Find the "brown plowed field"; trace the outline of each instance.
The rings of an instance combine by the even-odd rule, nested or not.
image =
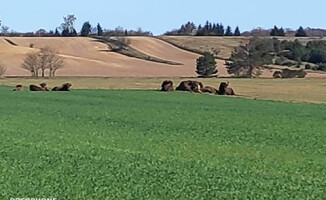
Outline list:
[[[196,77],[195,68],[196,60],[200,55],[189,51],[183,50],[162,40],[152,37],[128,37],[131,47],[147,55],[166,60],[180,63],[183,65],[173,65],[160,63],[129,57],[109,50],[107,45],[99,42],[91,38],[76,37],[68,38],[56,37],[52,38],[42,37],[0,37],[0,60],[6,68],[5,76],[28,76],[31,74],[26,70],[21,68],[24,59],[28,53],[38,51],[40,48],[48,46],[55,49],[58,53],[65,61],[65,67],[57,71],[57,76],[96,77]],[[223,60],[216,60],[219,73],[219,77],[229,77]],[[199,45],[208,45],[207,39],[200,37],[191,38]],[[313,77],[326,78],[326,73],[310,72],[307,77]],[[273,70],[263,70],[261,77],[266,78],[271,78]],[[222,38],[217,39],[223,47],[227,42],[221,42]],[[189,37],[185,45],[194,45],[194,42],[189,42]],[[176,37],[175,40],[183,41],[181,37]],[[208,44],[216,44],[212,42]]]
[[[183,77],[196,76],[195,69],[195,61],[199,55],[176,48],[173,46],[153,38],[141,38],[134,47],[141,50],[141,45],[144,48],[154,49],[161,45],[165,48],[157,51],[153,51],[152,55],[159,57],[159,52],[173,52],[174,56],[170,58],[167,54],[162,54],[162,58],[169,60],[176,60],[184,65],[171,65],[147,61],[126,56],[113,52],[108,52],[108,46],[89,38],[27,38],[13,37],[15,38],[0,38],[0,58],[7,69],[5,76],[29,76],[29,72],[21,68],[24,57],[30,52],[36,51],[40,48],[47,46],[54,48],[65,61],[65,67],[57,72],[57,76],[69,76],[114,77]],[[5,39],[9,40],[17,46],[8,43]],[[33,48],[29,47],[33,44]]]

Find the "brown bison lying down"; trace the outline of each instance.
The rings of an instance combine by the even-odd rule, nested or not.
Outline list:
[[[161,85],[161,91],[174,91],[173,84],[173,82],[169,80],[165,80]]]
[[[206,93],[217,94],[218,92],[218,90],[213,87],[209,86],[204,86],[206,87],[201,88],[201,92]]]
[[[23,86],[21,85],[16,85],[16,87],[12,90],[15,91],[23,91]]]
[[[201,88],[203,88],[203,84],[201,82],[197,81],[188,80],[186,81],[182,81],[176,89],[177,90],[182,91],[186,91],[198,93],[201,93]]]
[[[49,91],[47,87],[45,86],[48,84],[44,83],[42,83],[41,82],[40,87],[36,85],[30,85],[29,87],[30,91]]]
[[[218,89],[217,94],[222,95],[235,95],[234,91],[233,89],[228,87],[229,83],[230,82],[221,82],[219,87],[219,91]]]
[[[70,91],[69,88],[73,85],[70,83],[66,83],[61,86],[57,86],[52,89],[52,91]]]
[[[206,86],[204,87],[202,83],[198,81],[186,80],[188,81],[182,81],[176,89],[176,90],[181,91],[185,91],[199,93],[207,93],[223,95],[235,95],[235,93],[233,89],[229,87],[229,82],[221,82],[218,90],[215,88],[210,86]],[[167,80],[163,82],[161,86],[161,91],[173,91],[173,82]]]

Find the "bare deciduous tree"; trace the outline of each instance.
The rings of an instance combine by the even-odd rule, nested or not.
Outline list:
[[[9,32],[9,27],[7,26],[2,26],[1,29],[2,34],[5,35]]]
[[[54,55],[50,57],[49,62],[49,77],[54,77],[57,70],[63,67],[64,67],[64,60],[60,58],[60,57],[55,54]]]
[[[22,63],[22,68],[26,69],[26,70],[30,71],[32,77],[38,77],[39,64],[38,59],[38,53],[29,53],[24,60],[23,65]]]

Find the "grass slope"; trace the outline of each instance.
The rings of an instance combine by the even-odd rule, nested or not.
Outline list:
[[[55,197],[59,199],[284,199],[326,199],[326,181],[325,138],[326,128],[324,124],[326,118],[325,105],[296,104],[242,99],[217,96],[182,93],[161,93],[154,91],[84,90],[77,90],[67,93],[33,93],[26,91],[19,93],[11,92],[9,87],[0,87],[1,110],[0,119],[0,182],[1,188],[0,199],[8,199],[12,197]]]
[[[103,37],[97,36],[98,37],[93,37],[98,41],[108,45],[109,49],[111,49],[107,51],[111,51],[119,53],[123,55],[148,61],[162,63],[172,65],[182,65],[182,63],[175,62],[168,60],[161,59],[156,57],[150,56],[144,53],[139,51],[136,49],[121,42],[117,40],[113,40],[107,37]]]
[[[195,36],[197,37],[191,36],[160,36],[159,39],[163,39],[162,40],[178,47],[187,51],[196,52],[194,53],[202,54],[207,51],[210,52],[214,49],[219,51],[218,55],[216,57],[220,59],[227,60],[228,60],[231,55],[231,54],[235,47],[239,46],[240,44],[244,44],[248,42],[250,38],[251,37],[208,37],[210,36],[203,37]]]

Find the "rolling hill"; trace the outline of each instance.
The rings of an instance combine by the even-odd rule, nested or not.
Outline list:
[[[138,59],[119,54],[108,50],[108,45],[98,42],[94,39],[77,37],[73,38],[25,38],[16,37],[12,38],[0,38],[0,58],[7,69],[5,76],[29,76],[29,72],[21,68],[25,55],[40,48],[48,46],[55,49],[60,56],[64,58],[66,64],[65,67],[57,72],[57,76],[78,76],[111,77],[147,77],[192,76],[196,76],[195,69],[195,61],[199,55],[179,49],[169,44],[153,38],[130,38],[133,42],[135,41],[134,47],[141,50],[152,45],[152,49],[158,48],[163,43],[163,49],[153,52],[157,57],[161,57],[160,53],[165,52],[172,52],[176,54],[171,60],[176,60],[183,65],[173,65],[165,64]],[[162,54],[162,57],[168,59],[169,54]],[[142,41],[145,42],[142,48]],[[150,55],[149,51],[145,51]]]
[[[173,65],[166,63],[153,62],[148,60],[135,58],[112,51],[107,44],[100,42],[94,38],[78,37],[67,38],[59,37],[0,37],[0,59],[6,68],[5,76],[9,77],[16,76],[28,76],[31,74],[26,70],[21,68],[24,59],[28,53],[38,51],[40,48],[48,46],[55,49],[58,53],[65,61],[65,67],[57,71],[57,76],[96,77],[196,77],[195,68],[196,60],[200,55],[200,51],[208,50],[212,48],[219,49],[222,57],[228,57],[235,46],[246,41],[246,38],[206,37],[167,37],[163,38],[145,37],[127,37],[130,42],[130,47],[149,57],[180,63],[182,65]],[[220,77],[229,77],[223,60],[216,59]],[[310,72],[306,77],[326,77],[325,73]],[[271,77],[274,70],[267,69],[262,72],[262,77]]]

